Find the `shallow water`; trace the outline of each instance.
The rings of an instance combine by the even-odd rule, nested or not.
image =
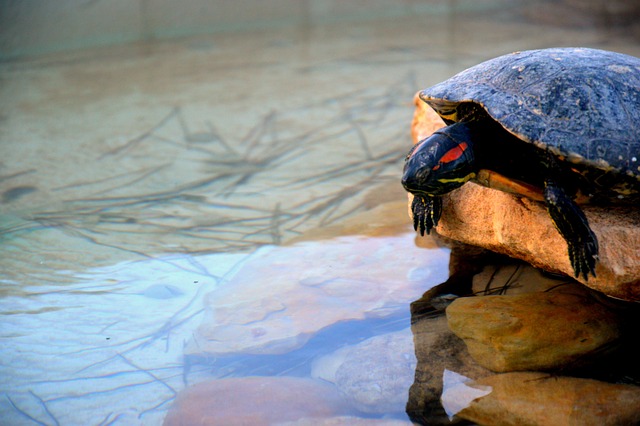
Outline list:
[[[415,239],[406,216],[404,194],[398,182],[404,156],[411,143],[409,131],[413,93],[475,63],[509,51],[561,45],[583,45],[640,55],[638,41],[610,28],[564,28],[533,23],[517,12],[487,6],[486,10],[440,9],[417,16],[220,34],[40,56],[0,63],[0,144],[1,319],[0,414],[4,424],[161,424],[177,393],[190,384],[221,377],[314,375],[314,361],[345,346],[410,326],[409,304],[429,288],[447,279],[448,251],[429,239]],[[206,324],[218,326],[209,337],[216,345],[201,344]],[[405,421],[403,412],[376,413]],[[224,307],[210,300],[225,296]],[[322,293],[316,300],[307,291]]]

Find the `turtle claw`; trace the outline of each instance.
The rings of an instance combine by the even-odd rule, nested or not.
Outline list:
[[[439,197],[420,196],[414,195],[412,206],[413,220],[414,230],[419,231],[421,236],[426,234],[430,234],[431,229],[438,225],[442,210],[442,203]]]
[[[594,234],[592,233],[588,236],[587,241],[579,241],[577,244],[569,243],[569,256],[571,264],[574,270],[574,275],[576,279],[581,276],[587,281],[590,274],[596,277],[595,269],[595,265],[598,259],[598,244]]]
[[[560,186],[548,178],[545,182],[544,193],[548,211],[555,226],[567,243],[570,262],[573,269],[575,278],[582,276],[586,282],[590,274],[595,277],[595,267],[598,257],[599,248],[597,238],[589,226],[587,218],[582,211]]]

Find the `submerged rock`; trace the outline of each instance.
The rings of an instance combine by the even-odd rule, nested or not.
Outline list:
[[[339,395],[334,386],[324,382],[301,378],[287,377],[247,377],[215,380],[194,385],[179,393],[164,422],[164,426],[200,426],[219,425],[232,426],[237,425],[266,426],[278,423],[307,418],[328,417],[350,414],[352,411]]]
[[[321,418],[309,418],[283,423],[278,423],[273,426],[412,426],[413,424],[407,421],[388,419],[383,419],[367,418],[348,416],[339,416],[341,417]]]
[[[446,312],[450,329],[459,337],[463,339],[472,357],[481,365],[493,371],[500,372],[531,370],[547,370],[582,365],[609,352],[621,338],[621,325],[618,316],[599,302],[579,284],[572,284],[549,291],[509,296],[488,296],[459,298],[449,305]]]
[[[468,384],[483,389],[490,387],[492,392],[471,402],[468,407],[457,413],[457,416],[481,425],[499,426],[504,425],[572,425],[589,426],[618,425],[635,425],[640,423],[640,387],[630,385],[614,384],[588,379],[553,376],[545,373],[527,372],[514,372],[485,377]]]
[[[147,297],[155,299],[168,299],[183,296],[184,292],[179,288],[173,285],[165,284],[156,284],[150,286],[143,290],[140,294]]]
[[[370,214],[357,222],[371,224],[402,223],[402,233],[378,230],[370,236],[346,235],[315,241],[300,242],[289,246],[266,247],[255,253],[229,281],[222,284],[205,297],[205,319],[184,351],[188,354],[209,355],[252,354],[282,354],[301,347],[317,332],[338,322],[393,315],[431,286],[446,279],[448,259],[448,250],[439,249],[433,244],[422,249],[415,246],[415,238],[396,202],[393,210],[380,206],[378,212],[394,211],[393,215],[378,217]]]
[[[312,374],[335,383],[342,397],[353,406],[362,412],[369,413],[391,413],[404,412],[409,388],[413,382],[416,364],[414,352],[413,336],[410,329],[402,331],[376,336],[366,340],[359,344],[338,350],[337,353],[322,358],[315,363]]]
[[[443,197],[443,213],[436,231],[441,235],[465,243],[481,247],[522,260],[549,271],[562,273],[572,277],[574,273],[567,254],[567,244],[554,227],[543,203],[538,202],[471,183],[467,184]],[[581,207],[588,218],[590,226],[598,238],[600,250],[596,271],[597,277],[590,276],[587,281],[580,277],[579,281],[592,288],[614,297],[630,301],[640,301],[640,212],[637,208],[613,207],[602,207],[586,205]],[[412,128],[414,143],[430,135],[434,130],[445,125],[425,103],[416,98],[416,107]],[[413,197],[409,193],[409,207]]]

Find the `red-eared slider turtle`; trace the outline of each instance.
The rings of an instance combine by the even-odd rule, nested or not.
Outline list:
[[[568,245],[568,254],[576,277],[594,275],[599,243],[578,203],[584,202],[640,204],[640,59],[623,54],[587,48],[554,48],[519,52],[493,59],[468,69],[443,82],[421,92],[418,96],[436,111],[448,125],[415,145],[406,158],[402,183],[405,189],[414,195],[412,206],[415,227],[423,235],[437,225],[441,212],[441,196],[470,181],[544,201],[552,221]]]

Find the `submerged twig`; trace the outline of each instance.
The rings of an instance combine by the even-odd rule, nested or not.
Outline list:
[[[29,390],[29,392],[40,404],[43,408],[44,410],[51,419],[52,420],[54,425],[59,426],[60,423],[58,421],[53,414],[52,414],[47,405],[42,398],[35,394],[33,391]]]
[[[151,136],[154,132],[162,127],[171,119],[178,114],[179,108],[175,106],[172,110],[155,125],[140,135],[130,140],[124,144],[118,147],[104,153],[97,160],[101,160],[109,156],[114,156],[126,151],[132,149],[145,140]]]
[[[39,420],[32,416],[22,409],[17,406],[17,405],[8,394],[4,393],[9,402],[12,407],[21,415],[32,421],[38,425],[45,426],[49,426],[47,423],[39,421]]]
[[[150,370],[140,367],[127,358],[123,354],[118,354],[119,358],[123,360],[127,364],[137,370],[144,373],[150,377],[156,382],[160,384],[166,388],[175,396],[177,393],[177,391],[163,380],[151,372]]]

